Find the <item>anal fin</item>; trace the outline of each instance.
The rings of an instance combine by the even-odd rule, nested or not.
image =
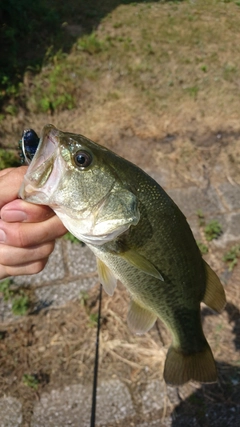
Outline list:
[[[221,312],[224,308],[226,304],[226,298],[224,289],[217,275],[216,274],[206,262],[205,261],[206,277],[207,277],[206,284],[206,289],[203,301],[205,304],[214,310],[218,312]]]
[[[149,330],[154,324],[157,318],[157,316],[149,310],[141,306],[136,302],[133,300],[131,300],[128,314],[127,319],[128,325],[132,332],[136,333],[137,334],[143,334]]]
[[[217,381],[217,371],[215,362],[210,348],[206,341],[206,345],[202,351],[190,354],[186,354],[181,351],[181,349],[176,349],[172,346],[169,350],[167,354],[164,370],[164,379],[167,384],[177,386],[182,385],[188,381],[193,380],[202,383],[212,383]]]
[[[97,259],[97,267],[100,283],[102,284],[105,291],[108,295],[112,296],[116,287],[117,281],[116,277],[114,275],[111,270],[107,267],[105,263],[98,258]]]

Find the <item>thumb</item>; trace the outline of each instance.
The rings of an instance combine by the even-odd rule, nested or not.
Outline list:
[[[16,199],[11,202],[6,204],[1,210],[1,219],[6,222],[28,222],[32,223],[41,222],[51,218],[54,214],[53,210],[47,206],[41,205],[37,205],[24,201],[20,199]]]

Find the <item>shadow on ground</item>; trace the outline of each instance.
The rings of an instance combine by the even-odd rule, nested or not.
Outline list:
[[[172,427],[190,426],[195,427],[238,427],[240,418],[240,366],[234,366],[227,363],[217,363],[219,375],[219,380],[218,384],[212,384],[204,385],[194,393],[184,400],[177,406],[172,414]],[[234,304],[228,303],[225,309],[229,317],[229,322],[234,322],[233,332],[235,335],[234,343],[237,352],[240,348],[240,311]],[[215,314],[207,308],[202,311],[203,317]]]
[[[240,368],[226,363],[218,363],[219,379],[219,383],[215,385],[204,385],[187,399],[182,401],[175,409],[172,415],[172,427],[190,426],[195,427],[238,427],[240,418],[240,406],[239,402],[240,390]]]

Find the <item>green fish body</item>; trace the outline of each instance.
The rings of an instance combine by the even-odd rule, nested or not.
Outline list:
[[[44,128],[38,149],[29,167],[20,191],[20,196],[30,202],[49,205],[61,219],[66,227],[78,238],[86,243],[96,256],[100,280],[109,296],[113,294],[118,279],[127,287],[131,298],[127,321],[131,330],[137,333],[144,333],[152,327],[158,317],[165,323],[172,335],[172,344],[167,354],[164,371],[165,382],[174,385],[180,385],[190,380],[202,382],[214,382],[217,378],[216,367],[211,350],[203,333],[200,312],[200,302],[204,301],[211,308],[219,312],[224,308],[226,300],[223,288],[217,276],[203,259],[185,217],[174,202],[156,182],[138,167],[112,152],[80,135],[61,132],[51,125]]]

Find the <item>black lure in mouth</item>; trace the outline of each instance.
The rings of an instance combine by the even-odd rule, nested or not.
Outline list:
[[[19,142],[21,163],[24,164],[24,163],[29,165],[31,162],[34,156],[39,144],[40,139],[37,134],[33,129],[27,129],[23,131],[23,132],[21,140]]]

